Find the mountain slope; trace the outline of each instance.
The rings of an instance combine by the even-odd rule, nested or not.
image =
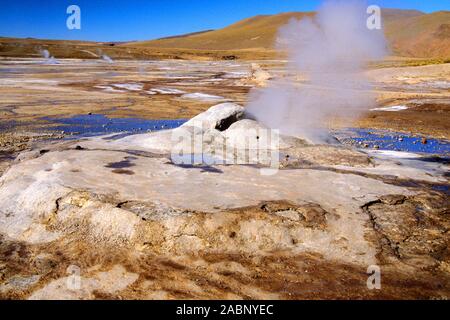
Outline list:
[[[415,10],[383,9],[383,22],[386,36],[393,54],[412,57],[435,57],[446,58],[450,57],[450,11],[442,11],[426,14]],[[269,49],[273,48],[278,28],[293,18],[299,19],[308,16],[313,16],[315,12],[293,12],[274,15],[265,15],[257,16],[243,20],[222,29],[185,36],[133,43],[133,46],[168,48],[178,48],[212,50],[256,49],[260,48]]]
[[[392,51],[406,56],[427,57],[450,57],[450,11],[441,11],[428,14],[426,14],[398,19],[389,20],[385,22],[385,32],[390,44]]]
[[[286,13],[275,15],[262,15],[242,20],[225,28],[191,36],[179,38],[162,39],[150,41],[138,42],[133,45],[156,47],[163,47],[196,49],[217,50],[245,49],[254,48],[271,48],[273,42],[276,36],[278,28],[285,24],[292,18],[302,18],[306,16],[312,16],[315,14],[311,12],[304,13],[300,12]]]

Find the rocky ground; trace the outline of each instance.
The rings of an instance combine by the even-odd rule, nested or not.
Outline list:
[[[243,104],[247,101],[249,90],[255,86],[264,86],[269,78],[294,78],[287,68],[285,62],[280,60],[250,61],[194,61],[178,60],[144,61],[123,60],[110,63],[95,60],[63,59],[57,64],[49,64],[43,59],[21,59],[1,58],[0,63],[0,93],[2,97],[0,104],[0,127],[23,125],[36,129],[49,128],[49,119],[91,114],[102,114],[115,118],[168,119],[187,119],[222,101],[231,101]],[[405,106],[397,111],[369,110],[350,122],[345,119],[336,119],[331,123],[331,127],[351,126],[355,127],[387,129],[412,134],[449,139],[448,131],[450,63],[410,67],[373,68],[367,72],[375,87],[380,107]],[[299,78],[299,83],[306,86],[308,80]]]
[[[101,137],[55,143],[44,149],[22,152],[0,181],[1,280],[0,292],[3,298],[58,299],[83,299],[248,298],[252,299],[347,298],[410,298],[447,299],[449,294],[449,237],[448,196],[431,187],[448,184],[446,164],[417,159],[418,166],[406,166],[401,159],[384,158],[342,146],[314,145],[297,138],[281,137],[277,166],[250,155],[245,158],[250,164],[233,164],[236,153],[249,150],[232,138],[242,134],[241,128],[257,129],[249,138],[258,140],[264,128],[252,120],[245,120],[244,109],[236,104],[226,103],[214,107],[176,129],[112,139]],[[205,155],[218,158],[214,150],[226,150],[221,156],[227,164],[176,163],[172,150],[180,145],[172,138],[191,135],[204,137],[201,147]],[[381,267],[381,290],[369,290],[367,268],[374,265]],[[80,285],[74,289],[70,284],[73,279],[72,270],[76,270]],[[268,175],[268,166],[277,170]],[[183,148],[192,146],[188,141]]]
[[[246,117],[243,107],[249,90],[255,86],[264,86],[270,77],[290,77],[281,61],[255,64],[229,61],[222,62],[163,61],[146,63],[129,61],[110,64],[65,59],[60,65],[37,64],[35,60],[2,61],[0,115],[0,297],[27,299],[150,299],[197,298],[292,299],[405,298],[448,299],[450,292],[448,161],[441,157],[356,148],[337,144],[314,145],[300,138],[281,136],[279,146],[274,147],[264,136],[265,128]],[[354,127],[387,129],[422,136],[448,139],[448,92],[449,64],[432,66],[376,69],[369,71],[378,91],[381,110],[368,110],[366,116],[353,123]],[[104,114],[112,118],[187,119],[200,114],[176,129],[123,136],[114,133],[89,138],[52,129],[56,124],[48,119],[81,115]],[[381,289],[368,290],[369,266],[381,267]],[[184,157],[174,157],[180,149],[186,151]],[[254,150],[267,150],[265,157]],[[342,122],[337,118],[334,124],[338,129]],[[195,161],[185,162],[190,156],[192,152]],[[246,140],[240,138],[247,132],[251,133]],[[180,143],[179,137],[193,138]]]

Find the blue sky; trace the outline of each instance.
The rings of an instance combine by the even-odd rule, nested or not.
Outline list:
[[[204,30],[221,28],[244,18],[260,14],[272,14],[291,11],[314,11],[320,4],[321,0],[126,0],[1,0],[0,5],[0,36],[17,37],[28,37],[54,39],[105,41],[147,40],[167,36]],[[412,9],[416,9],[426,12],[430,12],[442,10],[450,10],[450,0],[371,0],[368,4],[376,4],[382,7]],[[81,9],[81,30],[68,30],[66,26],[67,15],[66,8],[72,4],[77,4]]]

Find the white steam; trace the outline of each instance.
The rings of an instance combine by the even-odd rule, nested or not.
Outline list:
[[[101,54],[101,59],[105,62],[110,63],[114,63],[113,59],[108,56],[109,55],[104,54],[102,56]]]
[[[385,54],[386,43],[381,30],[369,30],[366,23],[368,17],[367,8],[363,1],[351,0],[342,1],[332,0],[324,3],[314,18],[294,19],[280,29],[277,41],[280,48],[287,50],[290,66],[298,76],[307,79],[307,83],[301,85],[292,79],[273,81],[268,88],[252,91],[246,112],[272,129],[279,129],[281,133],[300,136],[315,142],[322,142],[327,134],[326,121],[337,115],[352,118],[358,115],[362,110],[366,110],[375,103],[375,98],[371,91],[370,84],[363,73],[368,61],[382,58]]]
[[[48,50],[44,49],[45,50],[40,50],[40,52],[43,57],[43,58],[48,59],[50,58],[50,54]]]
[[[59,62],[52,56],[51,56],[49,51],[45,49],[42,49],[39,51],[42,56],[45,60],[44,63],[47,64],[59,64]]]

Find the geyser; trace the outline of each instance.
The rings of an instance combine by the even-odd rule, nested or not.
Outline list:
[[[272,129],[279,129],[281,133],[303,137],[317,143],[324,142],[324,137],[328,136],[326,125],[327,120],[338,115],[342,118],[354,118],[364,109],[366,110],[375,104],[375,98],[368,80],[363,73],[368,61],[380,59],[386,54],[386,44],[382,30],[370,30],[367,26],[367,7],[363,1],[340,1],[334,0],[325,2],[320,8],[316,16],[312,18],[307,17],[300,20],[293,19],[286,25],[280,28],[277,43],[279,48],[287,51],[290,69],[294,70],[296,75],[306,79],[306,83],[300,84],[293,79],[276,79],[266,88],[252,90],[246,111],[249,115]]]
[[[48,64],[59,64],[59,62],[52,56],[51,56],[49,51],[45,49],[41,49],[40,52],[40,53],[45,60],[45,63]]]

